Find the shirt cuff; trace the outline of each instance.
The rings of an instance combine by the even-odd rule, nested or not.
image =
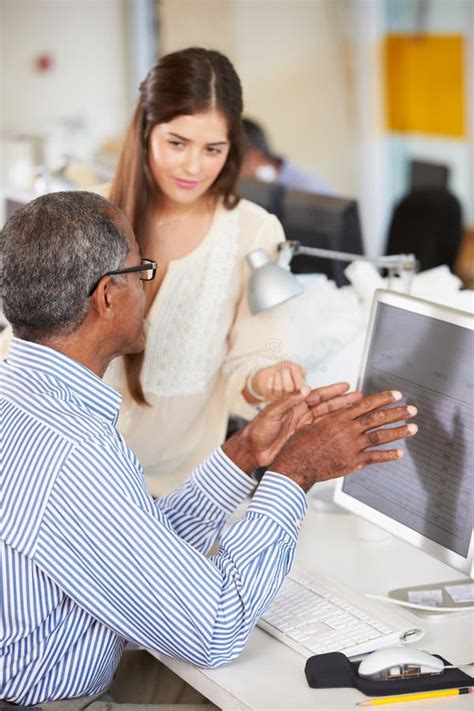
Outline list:
[[[196,469],[192,476],[197,487],[226,514],[230,515],[247,496],[254,490],[256,483],[251,477],[246,474],[225,454],[220,446]]]
[[[282,527],[289,536],[296,541],[303,520],[308,506],[306,497],[300,486],[287,477],[275,472],[267,471],[264,475],[256,492],[246,512],[262,514],[269,517]]]

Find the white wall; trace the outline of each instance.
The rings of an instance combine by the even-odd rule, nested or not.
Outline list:
[[[290,157],[301,165],[320,174],[342,194],[355,195],[358,191],[355,98],[353,79],[352,0],[214,0],[163,0],[160,4],[161,52],[165,53],[194,44],[219,49],[231,58],[242,80],[246,114],[260,121],[267,128],[274,150]]]
[[[158,0],[160,36],[160,54],[165,54],[172,51],[194,45],[218,50],[227,55],[232,61],[236,61],[236,54],[237,50],[233,19],[235,0]]]
[[[127,93],[127,60],[124,0],[1,0],[0,56],[2,71],[0,94],[1,128],[5,131],[36,133],[46,131],[59,119],[82,119],[97,139],[123,131],[130,110]],[[34,59],[45,51],[55,58],[52,70],[42,73],[34,68]]]
[[[269,0],[235,3],[235,25],[238,68],[244,84],[247,112],[263,121],[269,128],[276,150],[285,154],[302,166],[311,169],[320,174],[342,194],[352,195],[358,192],[357,163],[357,124],[353,45],[351,35],[352,3],[327,1],[277,2]]]

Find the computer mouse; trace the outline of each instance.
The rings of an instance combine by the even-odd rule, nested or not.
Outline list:
[[[367,655],[361,662],[358,669],[358,673],[360,677],[376,680],[398,679],[418,676],[422,674],[438,674],[444,671],[444,662],[438,658],[424,651],[403,646],[394,646],[381,649]]]

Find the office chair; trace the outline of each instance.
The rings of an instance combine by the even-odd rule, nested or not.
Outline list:
[[[410,161],[410,191],[412,192],[416,190],[428,188],[439,188],[448,189],[450,174],[450,170],[448,166],[444,164],[440,164],[417,160]]]
[[[394,208],[388,233],[387,254],[414,253],[419,261],[421,271],[445,264],[453,268],[462,234],[462,219],[460,203],[454,195],[442,188],[427,188],[417,190],[406,195]]]

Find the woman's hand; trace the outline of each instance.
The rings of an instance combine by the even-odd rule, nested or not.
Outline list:
[[[259,370],[250,375],[243,391],[243,395],[247,402],[254,404],[258,402],[272,402],[280,398],[287,393],[298,391],[303,387],[306,370],[302,365],[289,361],[282,361],[276,364]]]

